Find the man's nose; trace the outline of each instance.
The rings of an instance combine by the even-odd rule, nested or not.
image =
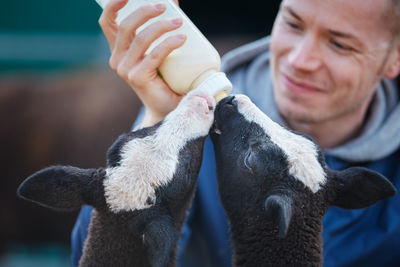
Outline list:
[[[314,37],[305,37],[298,43],[293,45],[292,51],[288,54],[288,60],[291,67],[299,71],[316,71],[322,65],[322,60],[318,46],[313,38]]]

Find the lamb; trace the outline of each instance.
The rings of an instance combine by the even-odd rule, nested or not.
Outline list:
[[[227,213],[230,224],[233,250],[233,265],[238,266],[322,266],[322,228],[321,221],[327,209],[332,205],[348,209],[356,209],[366,207],[395,194],[396,190],[386,178],[377,173],[361,167],[354,167],[341,171],[330,170],[325,164],[323,156],[315,143],[311,140],[281,127],[264,114],[245,95],[233,95],[220,101],[215,110],[215,128],[211,135],[215,151],[218,186],[222,204]]]
[[[68,166],[54,166],[41,170],[27,178],[18,188],[18,196],[55,210],[66,211],[79,208],[86,203],[94,207],[88,235],[79,266],[175,266],[177,241],[194,193],[202,158],[203,144],[213,122],[213,110],[216,102],[212,97],[199,89],[193,91],[183,98],[179,106],[166,117],[163,121],[152,127],[142,129],[120,136],[107,152],[107,168],[84,169]]]

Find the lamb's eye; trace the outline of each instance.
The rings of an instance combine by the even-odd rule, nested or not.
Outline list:
[[[249,170],[251,174],[254,174],[254,171],[252,167],[252,152],[250,148],[246,153],[245,157],[244,158],[244,163],[245,167]]]

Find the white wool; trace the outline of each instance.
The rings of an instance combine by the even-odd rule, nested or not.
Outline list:
[[[244,95],[236,95],[239,112],[250,122],[254,122],[261,126],[274,143],[280,147],[288,157],[289,165],[289,173],[292,175],[310,189],[314,193],[318,191],[322,185],[326,183],[326,174],[318,160],[318,151],[316,145],[308,139],[300,135],[295,134],[285,129],[271,119],[254,105],[248,97]]]
[[[156,200],[155,189],[163,185],[167,185],[172,179],[179,162],[178,156],[180,151],[188,141],[207,135],[212,124],[213,120],[213,112],[208,110],[208,106],[201,97],[190,97],[193,93],[184,98],[176,109],[167,116],[162,124],[157,130],[155,134],[147,137],[134,139],[126,143],[123,147],[120,152],[121,157],[120,166],[106,169],[106,178],[103,183],[104,187],[106,200],[112,212],[138,210],[150,207]],[[215,105],[215,101],[211,104]]]

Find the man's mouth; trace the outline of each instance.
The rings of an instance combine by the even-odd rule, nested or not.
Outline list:
[[[283,73],[281,74],[282,78],[282,81],[286,88],[292,92],[297,93],[319,93],[324,91],[319,87],[311,83],[305,82],[291,76],[290,76]]]

